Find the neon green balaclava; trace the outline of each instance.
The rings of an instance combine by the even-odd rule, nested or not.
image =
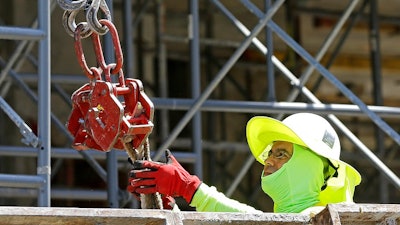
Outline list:
[[[295,144],[293,144],[293,154],[290,160],[283,165],[279,170],[267,176],[261,176],[261,185],[264,192],[271,197],[274,202],[274,212],[283,213],[298,213],[319,203],[319,196],[324,180],[323,170],[324,166],[322,158],[306,148]]]

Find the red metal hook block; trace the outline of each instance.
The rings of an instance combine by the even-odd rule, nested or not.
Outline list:
[[[126,87],[120,87],[119,84],[98,80],[90,84],[86,84],[75,92],[72,97],[73,103],[73,109],[70,115],[67,125],[69,131],[74,137],[73,147],[78,150],[94,149],[102,151],[109,151],[112,149],[124,150],[123,142],[131,142],[133,148],[138,148],[143,144],[152,131],[153,125],[152,121],[154,112],[154,105],[144,92],[141,81],[136,79],[126,79]],[[118,96],[123,97],[125,101],[119,102]]]

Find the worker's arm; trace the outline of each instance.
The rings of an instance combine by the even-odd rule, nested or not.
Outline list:
[[[263,212],[258,210],[250,206],[229,198],[222,193],[218,191],[215,187],[211,187],[203,183],[202,183],[197,190],[194,195],[190,204],[190,206],[195,207],[197,211],[208,212],[236,212],[259,213]]]
[[[218,192],[214,187],[210,187],[202,183],[198,177],[190,174],[185,170],[167,149],[166,155],[167,163],[163,163],[148,161],[141,161],[139,160],[134,162],[134,168],[130,173],[130,177],[128,190],[133,193],[138,194],[149,194],[157,192],[174,197],[183,197],[188,203],[199,211],[239,212],[262,212],[256,210],[252,207],[238,202],[227,197],[222,193]]]

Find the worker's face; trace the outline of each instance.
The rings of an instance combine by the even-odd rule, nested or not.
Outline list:
[[[293,144],[289,142],[281,141],[278,141],[274,142],[268,154],[268,158],[265,161],[264,169],[263,172],[263,176],[266,176],[271,174],[278,170],[287,162],[288,162],[291,157],[293,153]]]

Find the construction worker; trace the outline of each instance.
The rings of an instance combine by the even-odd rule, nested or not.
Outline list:
[[[324,208],[329,203],[336,203],[343,202],[352,203],[355,186],[359,184],[361,180],[360,174],[351,166],[339,159],[341,149],[337,133],[329,123],[323,117],[310,113],[296,113],[281,121],[269,117],[257,116],[250,119],[247,124],[246,133],[248,144],[253,155],[258,162],[265,166],[261,174],[261,186],[263,191],[270,196],[274,203],[274,212],[281,213],[302,213],[314,215]],[[198,177],[190,174],[182,167],[169,151],[166,151],[166,157],[170,160],[167,164],[147,161],[136,161],[133,169],[130,173],[129,191],[137,195],[157,192],[174,197],[182,197],[193,207],[198,211],[229,212],[248,212],[255,213],[262,212],[252,207],[227,197],[222,193],[200,181]]]

